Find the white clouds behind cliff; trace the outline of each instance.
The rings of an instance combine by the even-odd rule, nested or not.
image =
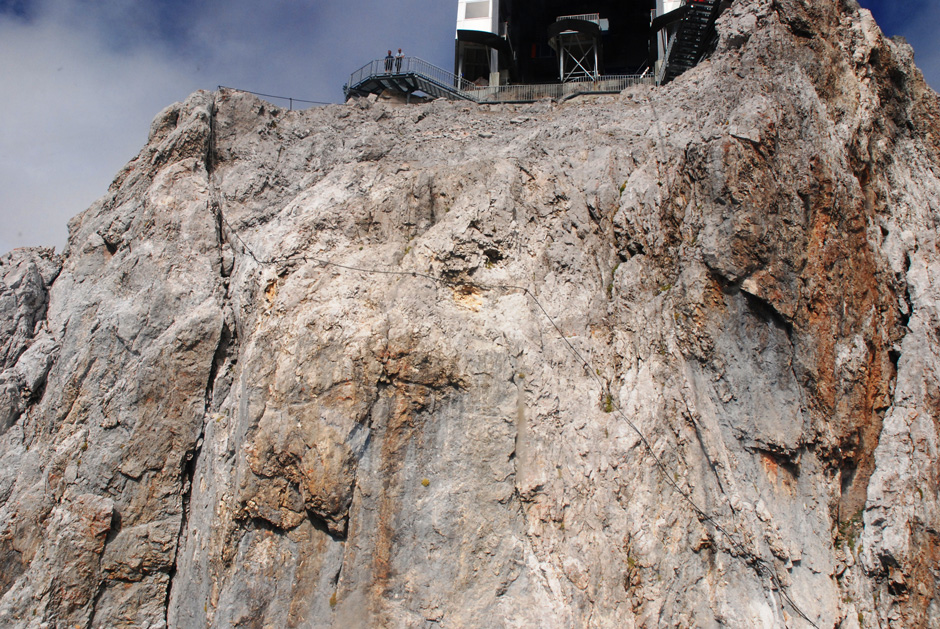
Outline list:
[[[243,0],[153,3],[136,0],[44,0],[40,2],[0,0],[0,65],[3,69],[0,109],[0,254],[16,246],[53,245],[61,250],[66,240],[66,222],[105,192],[114,174],[145,144],[151,118],[164,107],[198,89],[213,89],[221,85],[317,101],[342,102],[342,87],[352,70],[394,46],[447,67],[451,62],[456,0],[413,0],[380,4],[358,0],[343,3],[283,0],[260,3]]]
[[[144,50],[120,53],[103,48],[93,36],[52,20],[27,25],[14,22],[0,22],[0,59],[4,59],[0,112],[0,251],[22,245],[65,245],[66,221],[105,192],[112,176],[144,144],[156,102],[178,100],[198,84],[168,61]]]

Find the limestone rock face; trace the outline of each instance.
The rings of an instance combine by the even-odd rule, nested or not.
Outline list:
[[[51,249],[30,250],[20,249],[0,258],[0,274],[2,278],[0,285],[0,435],[16,421],[29,403],[40,395],[55,352],[55,344],[44,325],[48,302],[49,287],[59,272],[60,262]]]
[[[70,245],[60,261],[48,251],[15,251],[0,261],[0,625],[18,627],[719,627],[940,626],[940,523],[937,454],[940,436],[940,250],[940,103],[916,69],[908,46],[884,38],[868,14],[849,1],[737,0],[719,21],[720,41],[710,59],[669,85],[588,100],[484,107],[443,102],[407,106],[374,99],[292,113],[237,92],[198,93],[155,118],[147,146],[117,177],[108,194],[70,224]]]

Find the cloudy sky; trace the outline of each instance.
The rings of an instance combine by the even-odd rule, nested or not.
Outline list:
[[[113,175],[144,146],[151,119],[164,107],[199,89],[213,89],[221,85],[315,101],[341,102],[343,85],[353,69],[399,45],[407,53],[446,67],[451,66],[457,0],[29,0],[0,0],[0,254],[18,246],[65,246],[67,220],[105,193]],[[934,87],[940,86],[940,50],[932,31],[940,22],[940,3],[935,0],[862,0],[889,35],[904,34],[917,50],[917,59]]]

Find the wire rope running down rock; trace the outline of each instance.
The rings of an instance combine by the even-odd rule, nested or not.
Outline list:
[[[467,286],[487,291],[519,291],[525,294],[536,306],[574,357],[579,361],[589,375],[604,391],[607,386],[599,375],[599,371],[571,343],[555,320],[528,287],[509,284],[494,284],[452,279],[416,271],[369,268],[339,263],[328,259],[297,254],[267,259],[259,258],[241,236],[225,218],[220,199],[216,196],[216,216],[238,242],[245,253],[260,266],[301,262],[366,274],[423,278],[436,285],[453,288]],[[692,509],[701,521],[710,523],[743,557],[750,557],[756,571],[761,575],[770,579],[774,588],[778,591],[792,610],[814,628],[820,628],[790,596],[787,587],[778,577],[774,568],[764,559],[754,555],[708,512],[697,504],[689,493],[675,481],[676,474],[668,469],[647,438],[634,422],[627,417],[618,402],[608,395],[614,411],[630,427],[640,440],[645,450],[652,458],[663,479]]]

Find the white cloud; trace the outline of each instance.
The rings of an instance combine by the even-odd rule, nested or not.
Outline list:
[[[37,22],[0,21],[0,56],[5,68],[0,103],[3,121],[0,125],[0,212],[0,251],[12,246],[53,245],[61,249],[65,242],[67,221],[105,192],[114,174],[144,145],[151,118],[166,104],[189,94],[197,83],[164,59],[140,50],[124,54],[104,48],[95,36],[54,19],[43,19]]]
[[[456,0],[402,0],[378,3],[371,0],[336,2],[284,0],[209,0],[193,3],[174,0],[159,3],[136,0],[36,0],[26,21],[0,13],[0,62],[4,66],[0,113],[0,253],[14,246],[53,245],[61,249],[66,240],[66,222],[105,192],[114,174],[144,145],[151,118],[164,107],[198,89],[213,89],[221,85],[310,100],[341,102],[343,84],[353,70],[392,47],[403,47],[405,52],[448,67],[451,61]]]

